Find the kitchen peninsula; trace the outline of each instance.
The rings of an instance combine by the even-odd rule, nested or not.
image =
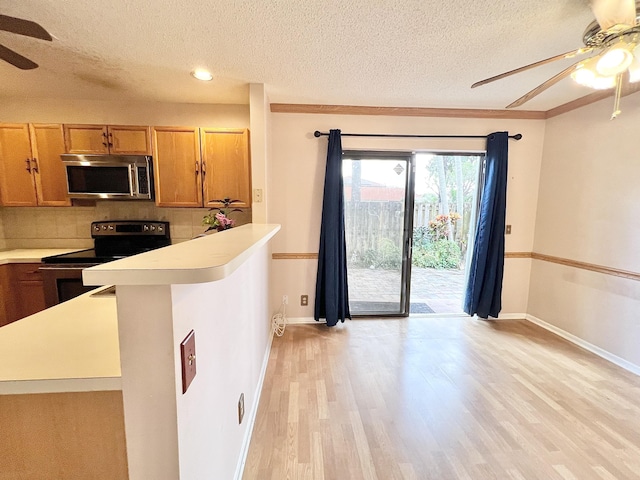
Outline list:
[[[20,338],[21,327],[46,318],[74,305],[79,306],[77,321],[91,322],[100,321],[96,308],[108,317],[117,313],[120,378],[102,373],[104,385],[94,386],[89,380],[96,372],[83,372],[83,379],[74,379],[80,387],[70,391],[90,390],[92,394],[115,393],[122,396],[120,419],[124,419],[127,475],[108,478],[184,480],[206,478],[232,479],[239,475],[251,432],[270,344],[269,280],[270,240],[279,230],[279,225],[250,224],[87,269],[84,273],[85,285],[116,285],[116,301],[106,295],[98,299],[87,294],[11,325],[12,341],[21,342],[23,352],[32,348],[28,328]],[[61,385],[52,378],[11,379],[11,373],[0,369],[0,405],[18,397],[33,397],[34,385]],[[193,331],[195,335],[196,376],[183,394],[181,343]],[[115,339],[97,330],[92,338],[83,338],[83,342],[95,342],[95,347]],[[72,342],[77,332],[70,327],[56,334]],[[78,363],[99,363],[85,352],[75,358]],[[47,472],[34,475],[32,470],[25,470],[28,478],[46,478]],[[43,362],[25,355],[24,364]],[[241,418],[238,403],[243,401],[246,414]],[[17,385],[28,385],[30,389],[21,391]],[[106,443],[101,445],[102,450],[112,448]],[[50,341],[55,341],[56,332],[51,334]],[[97,347],[95,357],[103,355]],[[102,439],[89,440],[99,445]],[[0,343],[5,332],[0,329]],[[37,464],[23,467],[37,469]],[[8,421],[5,413],[0,419]]]

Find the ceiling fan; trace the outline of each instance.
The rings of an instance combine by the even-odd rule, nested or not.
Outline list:
[[[0,30],[35,38],[48,41],[52,41],[52,36],[40,25],[32,21],[17,18],[4,15],[0,15]],[[38,64],[10,49],[0,44],[0,59],[1,59],[22,70],[28,70],[37,68]]]
[[[593,0],[591,6],[596,19],[586,29],[583,36],[584,47],[539,61],[474,83],[471,89],[540,66],[559,60],[589,54],[594,54],[587,58],[576,62],[510,104],[505,108],[514,108],[522,105],[569,75],[579,84],[599,90],[616,88],[615,104],[612,119],[620,113],[619,106],[623,80],[632,83],[640,81],[640,35],[639,14],[640,1],[636,4],[635,0]]]

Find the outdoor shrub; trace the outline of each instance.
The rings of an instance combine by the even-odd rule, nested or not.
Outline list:
[[[461,217],[458,213],[454,212],[449,215],[437,215],[435,220],[429,222],[428,227],[428,233],[431,240],[436,241],[449,238],[450,228],[455,228],[456,223]]]
[[[417,247],[414,244],[412,264],[421,268],[454,269],[460,267],[461,257],[461,253],[460,249],[456,243],[445,239],[442,239]]]
[[[402,263],[402,253],[399,247],[393,243],[390,239],[383,239],[380,244],[378,249],[369,249],[352,256],[354,265],[358,267],[388,269],[396,269],[401,267]]]
[[[413,228],[413,244],[414,248],[424,246],[429,243],[430,239],[428,227],[426,226],[422,226]]]

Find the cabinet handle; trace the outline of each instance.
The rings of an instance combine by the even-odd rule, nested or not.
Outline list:
[[[195,171],[196,177],[198,176],[200,172],[199,171],[199,163],[197,160],[195,163]]]
[[[39,170],[37,158],[34,157],[32,161],[33,161],[34,165],[32,168],[33,172],[38,173],[39,173]]]
[[[206,163],[204,160],[202,163],[202,171],[203,179],[206,175]]]
[[[107,136],[106,132],[103,132],[102,135],[104,139],[102,143],[103,146],[107,147],[108,145],[107,140]]]
[[[26,171],[30,173],[31,173],[31,168],[30,159],[28,158],[25,160],[26,164]]]
[[[113,147],[113,135],[114,134],[110,133],[108,135],[108,143],[109,147]]]

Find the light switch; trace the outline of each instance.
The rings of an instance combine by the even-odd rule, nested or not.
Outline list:
[[[184,394],[193,380],[196,374],[196,364],[195,341],[195,333],[192,329],[180,345],[182,372],[182,393]]]

